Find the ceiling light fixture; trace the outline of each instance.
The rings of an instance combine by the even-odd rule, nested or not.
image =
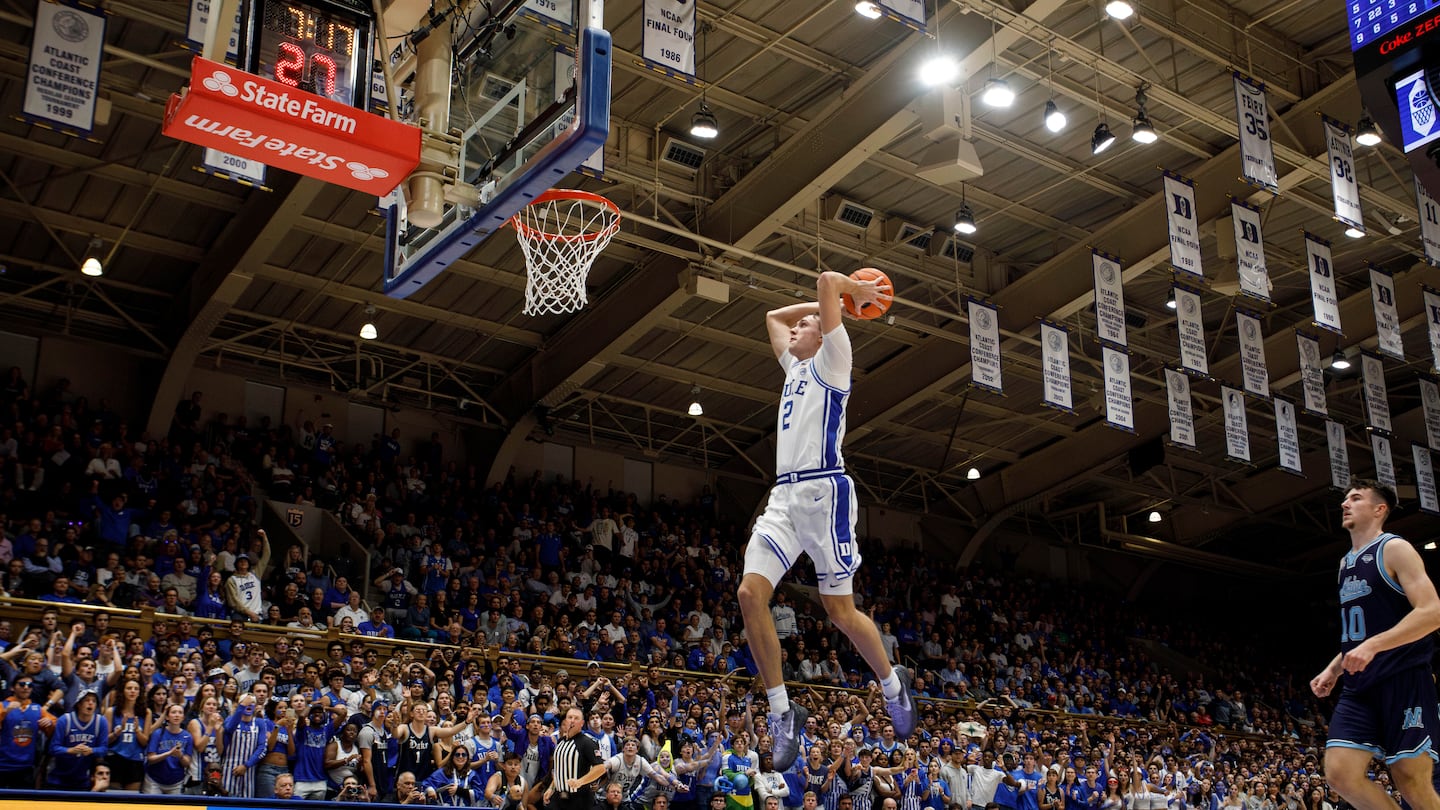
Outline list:
[[[1350,369],[1352,365],[1351,361],[1346,357],[1343,351],[1337,349],[1332,359],[1331,366],[1332,369],[1342,371]]]
[[[703,407],[698,398],[701,390],[698,384],[692,385],[691,393],[694,398],[687,411],[690,416],[695,417],[703,416],[704,411]]]
[[[1153,523],[1159,523],[1163,521],[1163,515],[1157,510],[1151,510],[1148,515],[1148,522]]]
[[[1146,109],[1147,98],[1144,85],[1137,89],[1135,99],[1137,113],[1132,122],[1132,138],[1137,142],[1148,145],[1158,140],[1158,135],[1148,117]]]
[[[998,43],[996,22],[992,16],[992,50],[991,77],[986,81],[981,97],[983,102],[988,106],[998,108],[1009,108],[1014,102],[1016,95],[1006,80],[997,76],[998,66]]]
[[[966,476],[967,479],[972,481],[981,479],[981,471],[976,467],[971,466],[969,469]]]
[[[870,0],[862,0],[855,4],[854,8],[856,13],[863,17],[873,20],[878,19],[882,16],[882,11],[880,7],[877,3]]]
[[[1352,225],[1346,227],[1344,233],[1346,237],[1353,238],[1361,238],[1365,236],[1365,231]]]
[[[1108,124],[1102,121],[1098,124],[1093,133],[1091,142],[1092,154],[1098,155],[1105,151],[1113,145],[1116,139],[1109,129]]]
[[[374,321],[377,309],[372,303],[371,305],[366,305],[365,312],[368,320],[362,326],[359,332],[359,336],[365,340],[374,340],[378,338],[378,331]]]
[[[1175,294],[1173,288],[1168,294],[1166,303],[1166,307],[1171,310],[1177,310],[1177,303]]]
[[[1368,147],[1378,146],[1382,139],[1380,131],[1369,115],[1365,115],[1357,122],[1354,139],[1357,144]]]
[[[692,122],[690,130],[690,134],[694,137],[708,140],[717,137],[719,133],[718,121],[706,102],[702,99],[699,110],[692,117]]]
[[[963,235],[971,235],[978,231],[973,211],[966,200],[966,194],[967,188],[966,184],[962,184],[962,204],[956,215],[954,223],[954,230]]]
[[[90,240],[86,253],[80,267],[82,274],[89,277],[100,277],[104,274],[103,257],[103,243],[100,238],[96,237]]]
[[[1129,18],[1134,15],[1135,10],[1131,3],[1124,0],[1109,0],[1105,6],[1106,13],[1112,18],[1118,20],[1124,20]]]
[[[1044,111],[1044,124],[1051,133],[1058,133],[1064,130],[1067,124],[1067,118],[1054,101],[1054,90],[1053,49],[1047,53],[1047,60],[1049,64],[1049,73],[1048,80],[1050,92],[1050,98],[1046,103]]]
[[[930,87],[952,85],[959,76],[960,66],[954,59],[945,53],[941,38],[941,26],[939,16],[939,0],[936,0],[934,16],[935,22],[935,54],[921,65],[918,76],[923,84]]]

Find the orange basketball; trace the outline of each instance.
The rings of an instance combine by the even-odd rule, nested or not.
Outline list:
[[[882,316],[890,309],[891,302],[888,298],[875,303],[868,303],[858,310],[850,294],[842,295],[842,300],[845,310],[854,317],[865,320],[874,319]],[[893,296],[894,291],[892,282],[884,272],[875,268],[862,268],[849,275],[855,281],[873,281],[877,282],[879,289],[888,296]]]

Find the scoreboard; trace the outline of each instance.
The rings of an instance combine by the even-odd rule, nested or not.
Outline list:
[[[1405,151],[1414,174],[1432,195],[1440,194],[1440,111],[1433,88],[1440,88],[1440,0],[1343,0],[1349,23],[1350,41],[1362,106],[1384,134],[1386,140]]]
[[[1349,0],[1348,5],[1349,32],[1352,51],[1361,49],[1371,43],[1381,40],[1389,33],[1407,27],[1410,22],[1440,5],[1440,0]]]

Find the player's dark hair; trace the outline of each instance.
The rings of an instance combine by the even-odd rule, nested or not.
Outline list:
[[[1377,480],[1361,478],[1352,478],[1348,490],[1370,490],[1378,494],[1387,506],[1388,510],[1393,513],[1397,507],[1397,496],[1393,489]]]

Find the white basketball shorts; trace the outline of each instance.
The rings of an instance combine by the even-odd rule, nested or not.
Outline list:
[[[849,595],[852,591],[852,578],[862,560],[854,535],[857,511],[853,482],[847,475],[839,474],[795,483],[779,483],[772,488],[766,508],[755,524],[745,555],[744,572],[761,574],[775,587],[803,553],[810,557],[816,570],[818,590],[827,595]]]

